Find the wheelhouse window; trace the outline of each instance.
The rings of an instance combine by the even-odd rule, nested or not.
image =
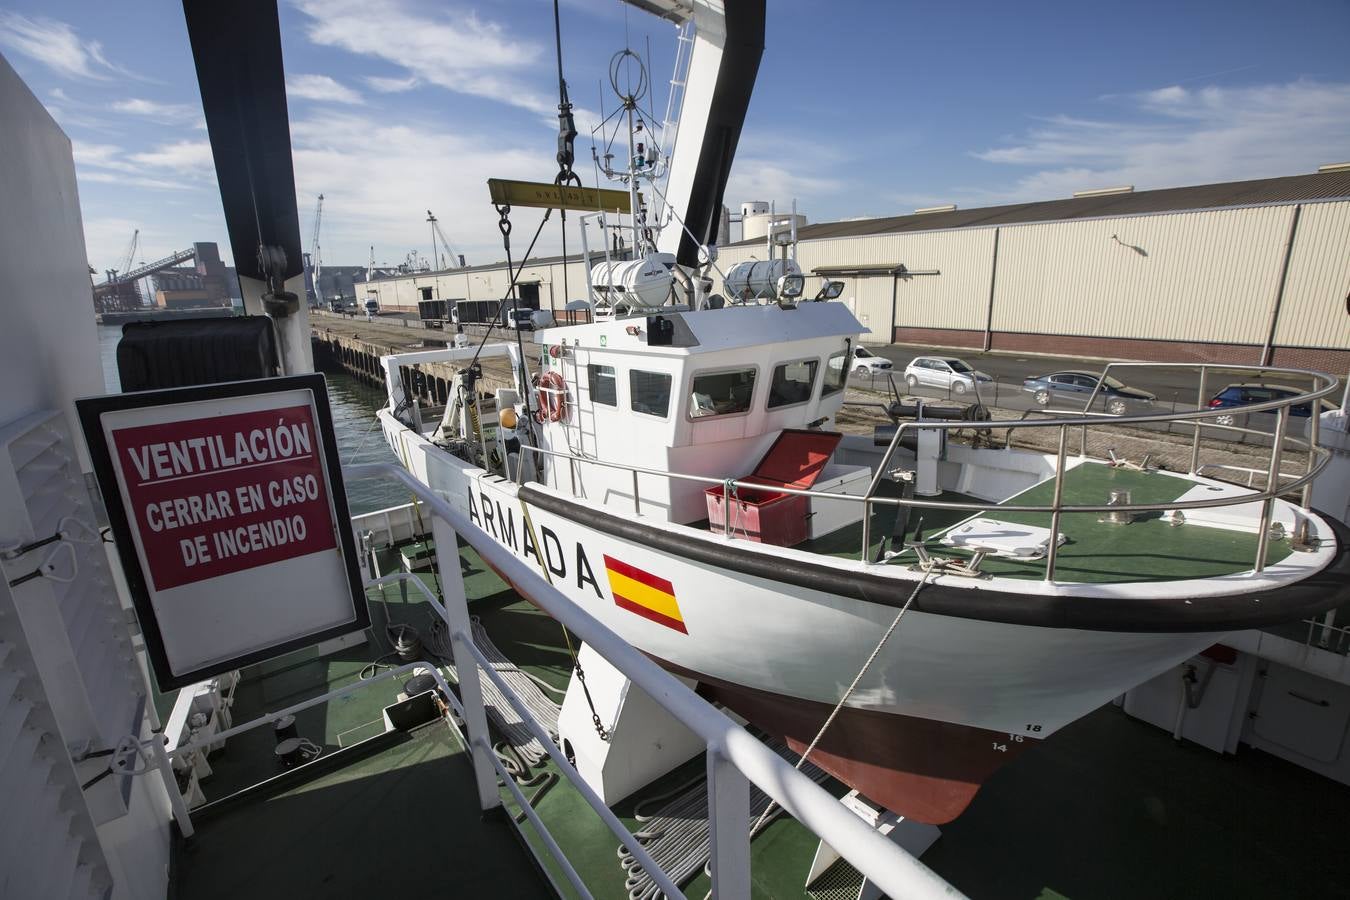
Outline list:
[[[819,361],[813,359],[793,362],[777,366],[774,370],[769,392],[767,407],[771,409],[799,404],[809,401],[812,394]]]
[[[630,403],[632,411],[664,418],[668,415],[672,381],[671,374],[634,370],[630,370]]]
[[[600,365],[587,365],[588,384],[590,396],[593,403],[613,406],[617,406],[617,385],[614,368],[610,366]]]
[[[694,418],[743,413],[749,410],[754,390],[756,368],[747,368],[728,371],[713,372],[696,375],[692,381],[689,415]]]
[[[847,344],[844,349],[832,354],[829,358],[826,368],[822,393],[822,397],[828,397],[843,390],[846,384],[850,360],[850,351]]]

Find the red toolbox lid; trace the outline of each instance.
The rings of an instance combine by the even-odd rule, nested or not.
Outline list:
[[[808,489],[817,479],[842,438],[842,433],[813,430],[784,429],[751,474],[760,478],[802,490]]]

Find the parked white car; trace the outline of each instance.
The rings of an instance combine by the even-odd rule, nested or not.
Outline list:
[[[959,395],[975,391],[977,383],[992,382],[991,376],[976,370],[963,360],[952,357],[916,357],[907,365],[904,375],[910,392],[922,387],[934,388]]]
[[[855,375],[864,376],[874,376],[892,369],[892,361],[871,352],[864,347],[859,346],[854,348],[851,369]]]

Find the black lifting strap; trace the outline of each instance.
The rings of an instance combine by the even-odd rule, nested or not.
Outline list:
[[[510,301],[521,370],[521,392],[525,410],[525,421],[530,422],[532,418],[529,387],[524,378],[525,359],[521,331],[519,325],[515,320],[517,305],[516,278],[512,276],[507,295],[502,302]],[[510,204],[495,207],[499,214],[498,226],[502,235],[508,273],[515,272],[512,258],[510,237],[512,226],[510,219]],[[500,309],[496,318],[500,319],[501,315]]]

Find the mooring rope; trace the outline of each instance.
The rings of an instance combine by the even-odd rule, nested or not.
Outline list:
[[[493,669],[522,701],[531,714],[556,742],[560,706],[547,696],[531,674],[522,670],[505,656],[492,642],[478,617],[472,617],[473,640]],[[496,730],[530,767],[538,765],[547,758],[546,750],[529,729],[496,685],[482,673],[480,664],[480,680],[487,716]],[[434,654],[442,659],[449,674],[458,681],[447,627],[438,617],[432,623],[428,646]]]

